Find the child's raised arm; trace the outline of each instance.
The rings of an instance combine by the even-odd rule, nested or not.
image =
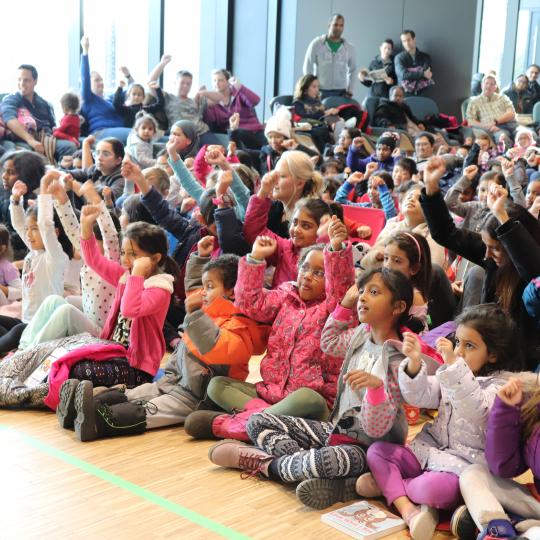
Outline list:
[[[211,255],[214,249],[214,237],[209,235],[202,238],[197,244],[197,251],[192,253],[187,261],[186,270],[184,281],[184,287],[187,292],[202,288],[202,270],[205,264],[210,261]]]
[[[57,180],[60,174],[58,171],[50,171],[42,177],[40,185],[40,195],[38,195],[38,211],[37,222],[41,237],[44,245],[46,256],[50,264],[57,264],[64,260],[66,256],[57,236],[54,223],[54,218],[53,197],[49,192],[49,188],[52,183]]]
[[[17,180],[13,186],[10,199],[10,204],[9,208],[11,221],[14,229],[25,245],[30,251],[31,248],[27,241],[25,230],[24,208],[22,203],[24,195],[27,193],[27,186],[22,180]]]
[[[204,191],[204,190],[200,184],[187,168],[175,148],[175,143],[169,141],[166,146],[169,157],[168,161],[175,174],[174,178],[178,180],[182,188],[184,188],[187,193],[199,203]]]

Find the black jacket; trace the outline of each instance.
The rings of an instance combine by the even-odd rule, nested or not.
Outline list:
[[[409,106],[405,103],[398,104],[385,98],[381,98],[374,115],[374,125],[380,127],[386,127],[393,126],[400,129],[406,129],[407,125],[407,117],[417,125],[420,121],[413,114]]]
[[[387,75],[393,79],[395,84],[397,84],[397,76],[394,69],[394,61],[392,57],[384,61],[381,58],[379,54],[370,62],[368,69],[370,71],[384,69]],[[390,88],[392,86],[383,81],[379,82],[375,82],[370,80],[360,82],[365,86],[369,88],[368,96],[379,97],[388,97]]]

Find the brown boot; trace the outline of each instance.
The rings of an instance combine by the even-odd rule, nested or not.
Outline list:
[[[239,469],[250,473],[249,476],[254,476],[259,473],[268,476],[268,467],[274,457],[261,450],[242,442],[234,440],[225,440],[216,444],[210,448],[208,456],[211,462],[222,467]]]
[[[375,498],[383,496],[381,490],[373,476],[372,473],[369,472],[362,475],[357,479],[355,489],[358,496],[365,498]]]

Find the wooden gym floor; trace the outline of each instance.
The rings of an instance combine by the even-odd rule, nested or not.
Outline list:
[[[321,511],[310,510],[297,501],[293,488],[265,480],[241,479],[238,471],[222,470],[212,465],[207,458],[207,451],[213,441],[192,441],[180,427],[152,430],[140,436],[98,440],[90,443],[79,443],[73,433],[60,428],[53,413],[44,411],[0,410],[0,470],[3,494],[0,505],[0,539],[147,539],[178,538],[189,540],[221,538],[242,539],[344,539],[348,536],[320,522]],[[410,538],[405,531],[391,537],[398,539]],[[444,533],[437,533],[436,539],[452,538]],[[253,361],[253,377],[257,372],[258,364]]]

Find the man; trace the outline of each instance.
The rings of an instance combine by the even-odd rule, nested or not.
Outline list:
[[[420,133],[415,137],[414,141],[415,151],[414,158],[416,162],[418,171],[423,171],[429,159],[434,155],[434,151],[435,139],[432,134],[425,131]]]
[[[349,42],[342,38],[344,27],[344,17],[339,14],[334,14],[330,21],[327,34],[316,38],[310,43],[306,52],[303,69],[304,75],[309,74],[316,75],[319,79],[321,94],[323,98],[334,95],[351,97],[353,93],[356,67],[355,52],[353,47]]]
[[[176,95],[168,92],[163,92],[165,100],[164,108],[167,119],[169,130],[175,122],[182,120],[187,120],[192,122],[196,125],[201,144],[220,144],[219,140],[210,132],[207,124],[203,121],[202,117],[206,103],[204,98],[189,99],[189,93],[192,87],[193,77],[189,71],[182,70],[177,73],[176,78],[177,91]],[[149,75],[149,82],[158,81],[165,67],[169,64],[172,59],[171,55],[165,54]]]
[[[400,36],[401,42],[404,50],[397,55],[394,60],[396,73],[398,78],[398,85],[404,88],[407,96],[411,96],[419,94],[428,87],[434,84],[431,67],[432,65],[431,58],[428,54],[421,51],[416,47],[416,36],[414,30],[404,30]]]
[[[532,97],[533,103],[533,107],[536,102],[540,101],[540,86],[538,83],[538,78],[540,74],[540,66],[535,64],[531,64],[527,69],[526,74],[529,80],[528,89]]]
[[[41,140],[41,134],[52,136],[52,131],[55,126],[55,117],[51,106],[34,91],[38,81],[38,74],[34,65],[22,64],[18,69],[18,91],[5,97],[1,106],[1,112],[7,127],[11,132],[13,140],[19,144],[26,145],[38,153],[45,155],[45,147]],[[65,140],[56,140],[54,158],[59,159],[63,156],[72,154],[78,149],[72,142]]]
[[[479,127],[489,132],[496,142],[502,134],[505,137],[507,146],[511,145],[514,132],[517,127],[516,114],[514,107],[510,99],[506,95],[497,93],[498,87],[498,83],[494,75],[488,74],[482,79],[482,94],[471,98],[467,110],[467,121],[471,127]]]

